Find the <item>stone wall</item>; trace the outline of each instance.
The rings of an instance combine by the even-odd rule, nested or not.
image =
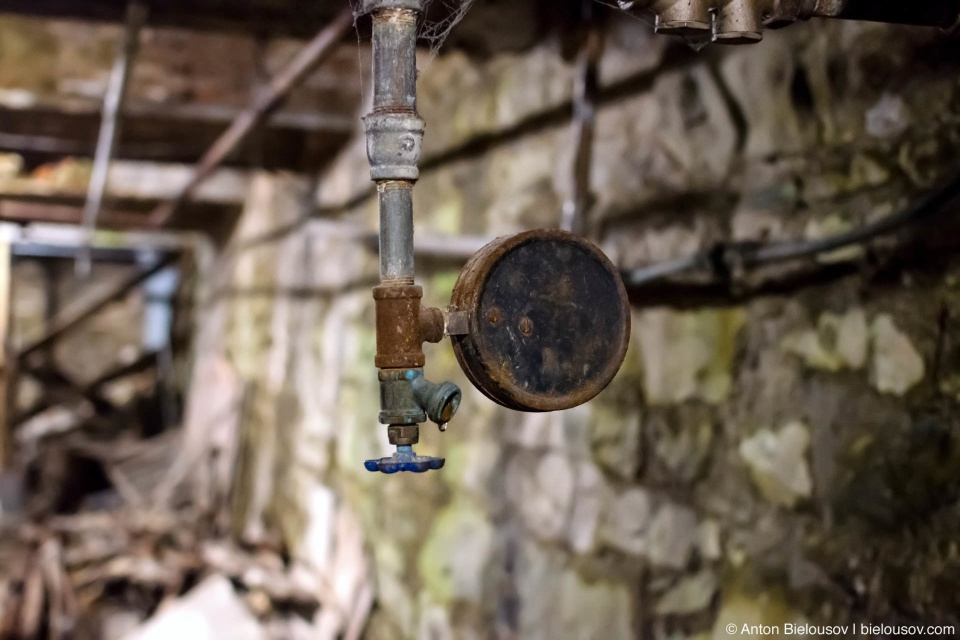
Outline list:
[[[219,267],[202,323],[187,442],[212,459],[197,464],[203,500],[229,502],[238,534],[255,539],[278,527],[294,557],[326,567],[337,545],[337,514],[351,513],[362,525],[377,596],[367,638],[723,638],[726,625],[847,622],[958,623],[957,511],[960,444],[953,412],[957,398],[957,355],[948,320],[960,301],[955,270],[904,272],[882,282],[855,275],[785,296],[768,296],[738,305],[684,310],[635,306],[630,352],[619,376],[597,400],[565,413],[524,415],[494,406],[464,380],[448,344],[426,345],[428,378],[455,380],[464,390],[463,407],[445,435],[425,428],[421,450],[448,458],[441,472],[387,477],[363,471],[362,460],[388,454],[385,429],[378,424],[371,286],[377,270],[368,235],[376,220],[360,135],[319,179],[320,217],[303,218],[313,208],[310,186],[284,175],[261,174],[251,187],[251,199]],[[654,36],[639,22],[619,19],[608,28],[592,182],[597,197],[589,232],[622,269],[689,253],[720,239],[763,240],[822,236],[889,215],[941,176],[960,146],[960,39],[927,30],[847,23],[798,24],[753,47],[696,52]],[[428,124],[423,175],[416,191],[417,234],[489,237],[558,223],[570,155],[569,106],[574,69],[549,39],[528,52],[473,59],[458,51],[421,60],[421,110]],[[459,269],[442,261],[419,261],[428,304],[445,304]],[[224,428],[213,407],[240,405],[247,406]],[[354,581],[332,585],[348,607]],[[239,479],[231,497],[217,489],[217,480]]]

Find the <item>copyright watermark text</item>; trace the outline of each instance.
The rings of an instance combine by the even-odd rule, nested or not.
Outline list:
[[[725,628],[729,635],[761,637],[759,636],[801,636],[816,637],[845,636],[877,636],[881,637],[898,636],[954,636],[956,631],[953,625],[899,625],[862,623],[843,625],[823,625],[787,623],[780,625],[757,625],[728,623]]]

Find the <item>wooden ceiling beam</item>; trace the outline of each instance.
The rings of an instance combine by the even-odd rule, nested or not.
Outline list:
[[[301,2],[293,0],[149,0],[150,26],[182,28],[200,30],[248,33],[263,35],[309,38],[325,24],[331,21],[347,2]],[[41,17],[119,23],[123,21],[127,0],[4,0],[1,12]]]
[[[114,202],[140,203],[141,208],[172,198],[188,184],[193,174],[193,165],[119,161],[112,166],[108,175],[107,196]],[[88,179],[88,170],[73,163],[66,163],[42,175],[24,175],[0,180],[0,200],[11,198],[16,199],[70,204],[82,201],[86,196],[86,186]],[[250,177],[249,172],[233,169],[219,169],[194,195],[194,202],[215,205],[240,206],[245,201]]]
[[[46,223],[80,225],[82,218],[82,206],[78,204],[74,205],[33,202],[5,199],[0,201],[0,221],[11,222],[19,224]],[[146,227],[146,215],[127,211],[119,211],[112,209],[104,209],[99,219],[99,226],[103,228],[122,230],[142,229]]]
[[[47,201],[23,200],[5,198],[0,201],[0,221],[23,225],[43,224],[64,225],[79,227],[82,219],[82,204]],[[239,213],[239,208],[231,206],[203,205],[192,203],[186,206],[187,215],[182,216],[170,229],[177,231],[215,231],[230,225]],[[115,204],[105,208],[98,223],[98,228],[106,230],[126,232],[152,230],[147,211]]]
[[[169,162],[194,162],[244,110],[236,108],[208,105],[169,106],[132,104],[125,109],[123,135],[119,141],[116,156],[121,159]],[[69,155],[92,158],[100,119],[99,109],[92,104],[81,109],[66,103],[59,105],[49,103],[28,108],[0,108],[0,151],[19,153],[36,163]],[[356,125],[352,118],[333,114],[282,111],[270,116],[254,141],[236,150],[224,164],[238,166],[262,166],[279,169],[301,170],[305,154],[321,151],[333,153],[350,137]]]

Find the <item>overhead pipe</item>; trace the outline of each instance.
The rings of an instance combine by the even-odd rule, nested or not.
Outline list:
[[[900,0],[635,0],[619,3],[624,7],[651,21],[658,33],[706,39],[725,44],[748,44],[761,41],[764,27],[776,28],[798,21],[818,17],[870,21],[938,27],[948,29],[960,24],[960,0],[917,0],[911,3]]]

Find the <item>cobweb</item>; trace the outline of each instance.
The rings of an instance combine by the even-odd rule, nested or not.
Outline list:
[[[443,6],[442,10],[443,18],[435,22],[425,21],[421,26],[419,32],[420,39],[429,43],[432,52],[436,54],[454,27],[462,20],[473,5],[476,0],[438,0]],[[427,0],[427,9],[434,0]]]
[[[436,20],[430,20],[424,19],[418,29],[418,37],[420,41],[428,44],[432,53],[436,54],[453,29],[465,16],[476,0],[425,0],[425,14],[433,13],[441,17]],[[349,0],[357,17],[362,14],[362,0]],[[433,7],[435,3],[439,3],[440,7]]]

